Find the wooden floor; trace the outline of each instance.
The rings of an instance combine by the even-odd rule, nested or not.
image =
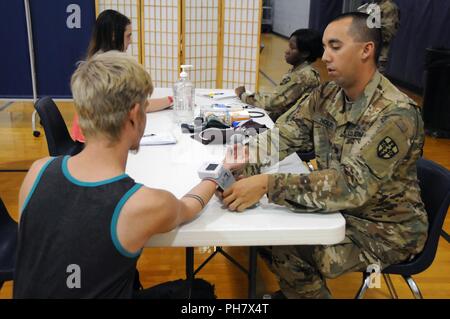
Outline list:
[[[45,136],[34,138],[31,133],[31,116],[33,109],[32,104],[17,102],[0,112],[0,195],[13,218],[17,219],[18,190],[25,173],[19,170],[26,170],[35,159],[48,155]],[[138,265],[141,275],[141,280],[146,287],[166,281],[184,277],[184,249],[174,248],[152,248],[145,249]],[[245,298],[247,294],[246,275],[219,254],[198,275],[215,284],[217,297],[222,298]],[[425,298],[450,298],[450,244],[441,238],[436,258],[432,267],[415,278]],[[260,69],[274,81],[278,82],[281,77],[290,67],[284,62],[284,51],[288,41],[273,35],[263,34],[262,39],[265,46],[261,56]],[[335,298],[353,298],[360,284],[360,274],[351,273],[334,280],[329,280],[328,284]],[[425,157],[433,160],[450,169],[450,140],[427,138],[425,148]],[[259,278],[257,290],[259,294],[276,291],[278,287],[275,278],[259,259]],[[247,248],[232,247],[225,250],[243,264],[247,264]],[[413,298],[401,278],[394,276],[393,281],[401,298]],[[74,106],[70,103],[58,103],[67,124],[71,124]],[[382,288],[369,290],[365,298],[389,298],[388,292],[383,282]],[[0,298],[12,298],[12,282],[7,282],[0,292]],[[260,74],[260,90],[270,90],[274,85]],[[198,265],[209,255],[197,250],[195,263]],[[323,80],[328,77],[320,61],[317,65]],[[446,218],[444,229],[450,233],[450,217]],[[420,104],[421,97],[410,94]],[[5,102],[0,100],[0,108]]]

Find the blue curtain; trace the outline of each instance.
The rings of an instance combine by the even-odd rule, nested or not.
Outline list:
[[[392,43],[387,73],[390,77],[419,91],[424,88],[424,76],[426,48],[437,47],[450,49],[450,1],[446,0],[395,0],[400,10],[400,27],[398,32]]]
[[[70,83],[70,78],[76,66],[76,62],[84,58],[95,19],[95,2],[91,0],[40,0],[38,1],[30,1],[30,6],[33,34],[33,43],[35,55],[35,67],[37,78],[37,90],[38,96],[48,95],[54,98],[71,98]],[[32,87],[25,13],[23,0],[0,0],[0,42],[2,46],[0,53],[0,98],[32,98]],[[66,12],[69,4],[77,4],[81,9],[81,28],[75,28],[71,29],[67,27],[66,21],[71,12]]]
[[[37,86],[38,96],[51,96],[55,98],[71,98],[72,96],[70,89],[70,79],[76,67],[76,62],[84,59],[92,30],[95,20],[95,2],[91,0],[40,0],[38,1],[30,1],[32,18],[37,80]],[[67,17],[71,14],[66,12],[66,8],[71,4],[76,4],[80,6],[81,10],[81,28],[77,28],[69,29],[66,25]]]
[[[343,0],[312,0],[310,4],[310,11],[309,28],[314,29],[322,33],[325,29],[329,22],[342,13],[343,4]]]
[[[30,67],[28,43],[27,36],[26,21],[24,11],[24,1],[0,1],[0,41],[2,48],[0,51],[0,98],[32,98],[32,85]]]

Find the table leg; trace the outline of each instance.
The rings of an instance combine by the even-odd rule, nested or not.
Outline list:
[[[257,260],[257,247],[250,247],[249,250],[249,260],[248,281],[248,298],[251,299],[255,299],[256,297],[256,282]]]
[[[186,276],[188,292],[188,300],[189,298],[190,300],[191,296],[192,287],[194,279],[194,248],[192,247],[186,247]]]

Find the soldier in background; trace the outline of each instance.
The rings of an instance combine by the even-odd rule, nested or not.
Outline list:
[[[393,0],[375,0],[366,4],[365,4],[358,8],[358,11],[366,13],[370,15],[376,13],[371,5],[371,4],[375,4],[379,6],[381,17],[381,25],[382,43],[380,55],[378,62],[378,68],[381,73],[385,75],[390,48],[391,43],[397,32],[399,27],[400,16],[400,12],[398,7]]]
[[[242,211],[258,202],[266,194],[270,202],[284,206],[298,213],[326,213],[341,212],[346,221],[346,237],[341,243],[328,246],[281,246],[265,247],[260,254],[278,277],[282,293],[289,298],[329,298],[331,294],[326,285],[325,278],[335,278],[347,272],[363,271],[376,265],[381,269],[407,260],[422,251],[427,237],[428,220],[420,195],[415,165],[421,154],[424,142],[423,124],[418,106],[377,71],[376,65],[381,37],[379,28],[368,28],[366,21],[370,17],[364,13],[354,12],[342,15],[331,22],[325,30],[323,40],[325,51],[322,59],[326,64],[329,75],[333,82],[325,83],[311,93],[279,129],[279,133],[267,131],[259,135],[255,143],[250,143],[246,153],[246,162],[251,158],[254,164],[234,164],[235,175],[250,176],[236,182],[223,192],[223,204],[233,211]],[[272,164],[268,149],[278,145],[279,161],[296,151],[307,152],[315,150],[318,170],[308,174],[260,174],[261,167]],[[229,152],[227,162],[234,162],[236,152]]]
[[[298,29],[291,35],[288,48],[285,52],[285,58],[287,63],[293,66],[291,70],[283,76],[282,80],[272,93],[247,93],[244,85],[235,89],[236,95],[245,103],[265,109],[275,123],[278,117],[291,108],[297,101],[301,97],[309,93],[320,84],[320,77],[318,71],[310,65],[317,60],[322,55],[323,51],[321,39],[321,35],[316,31],[309,29]]]

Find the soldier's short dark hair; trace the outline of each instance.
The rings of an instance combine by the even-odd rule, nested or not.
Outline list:
[[[323,55],[322,35],[318,32],[312,29],[298,29],[291,34],[290,39],[295,35],[297,49],[301,52],[308,52],[309,54],[306,60],[311,63],[315,61]]]
[[[352,18],[352,23],[349,30],[349,33],[355,41],[362,42],[373,42],[375,46],[375,61],[377,64],[381,51],[381,46],[382,40],[381,29],[376,27],[370,28],[367,23],[370,19],[370,15],[366,13],[360,12],[350,12],[339,15],[329,23],[349,18]]]

